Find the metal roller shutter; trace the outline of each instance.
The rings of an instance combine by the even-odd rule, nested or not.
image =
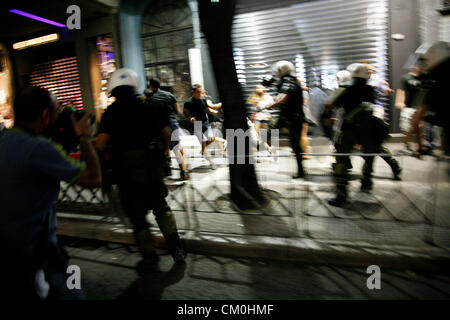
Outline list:
[[[75,56],[35,65],[30,75],[30,85],[37,86],[47,89],[55,95],[60,103],[71,101],[75,107],[79,108],[83,107],[81,91],[79,79],[78,65],[76,56]]]
[[[296,64],[297,75],[309,88],[318,87],[333,90],[336,86],[335,76],[336,72],[361,59],[367,60],[375,66],[380,77],[388,80],[388,25],[389,17],[387,0],[328,0],[301,2],[289,1],[275,2],[271,4],[267,1],[247,1],[241,0],[238,4],[233,27],[233,43],[237,53],[237,67],[240,81],[246,98],[250,95],[263,75],[270,73],[270,68],[277,60],[287,60]],[[385,106],[389,105],[388,99],[384,99]]]

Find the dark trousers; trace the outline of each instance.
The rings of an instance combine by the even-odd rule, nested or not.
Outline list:
[[[284,128],[288,129],[289,133],[289,137],[290,145],[293,150],[295,154],[298,168],[298,173],[303,173],[303,166],[302,162],[303,158],[302,154],[303,152],[302,147],[300,141],[302,127],[304,120],[301,116],[294,116],[288,117],[284,116],[280,116],[278,120],[274,125],[274,127],[279,129]]]
[[[138,151],[134,151],[125,155],[116,172],[120,198],[125,213],[132,223],[136,240],[143,254],[151,254],[154,250],[153,245],[146,240],[150,240],[149,229],[150,225],[146,218],[149,210],[152,210],[156,221],[166,241],[174,236],[178,237],[177,227],[175,218],[170,208],[165,199],[168,195],[168,191],[163,180],[160,168],[160,163],[151,161],[151,158],[145,156]]]
[[[364,153],[377,153],[380,149],[380,145],[365,135],[360,132],[355,128],[351,126],[348,126],[341,131],[340,142],[336,146],[337,153],[350,154],[354,145],[359,144],[362,146]],[[348,178],[347,167],[350,162],[349,155],[342,156],[336,155],[335,178],[337,189],[342,192],[347,192]],[[365,163],[363,167],[362,176],[363,174],[362,184],[372,184],[372,178],[374,156],[364,156]]]

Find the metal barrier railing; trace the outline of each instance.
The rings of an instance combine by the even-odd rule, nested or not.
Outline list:
[[[274,156],[255,156],[255,168],[259,183],[268,202],[265,206],[255,203],[255,210],[241,210],[231,199],[226,156],[212,157],[213,161],[220,162],[218,170],[205,170],[205,162],[202,157],[193,155],[188,157],[192,160],[189,181],[177,181],[177,170],[173,168],[174,175],[167,181],[169,194],[166,199],[174,212],[183,214],[181,229],[200,231],[204,228],[226,234],[240,233],[236,225],[244,225],[242,233],[262,235],[266,232],[277,235],[269,225],[257,227],[253,219],[264,220],[263,224],[273,223],[273,228],[296,225],[296,232],[291,235],[323,239],[344,239],[360,238],[365,241],[375,240],[380,243],[402,243],[399,238],[405,235],[416,240],[404,239],[404,244],[414,243],[419,238],[425,242],[450,248],[450,203],[448,197],[450,186],[448,173],[449,161],[447,157],[429,157],[421,161],[401,153],[393,153],[403,168],[403,181],[391,181],[386,175],[385,169],[379,175],[380,165],[374,171],[374,190],[370,193],[361,193],[355,180],[359,177],[352,173],[349,182],[350,200],[343,208],[330,206],[326,201],[326,196],[332,196],[334,191],[333,172],[331,166],[332,158],[340,156],[351,156],[355,168],[363,160],[358,157],[377,156],[384,157],[386,153],[353,153],[347,154],[325,153],[304,153],[313,159],[304,161],[308,175],[306,179],[295,180],[290,177],[296,171],[296,161],[289,150]],[[61,192],[57,206],[58,211],[121,217],[123,213],[117,206],[117,192],[114,188],[107,194],[103,194],[100,188],[89,190],[74,186],[62,185]],[[235,223],[241,219],[247,223]],[[255,225],[249,227],[250,219]]]

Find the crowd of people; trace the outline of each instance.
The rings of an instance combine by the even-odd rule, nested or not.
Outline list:
[[[189,170],[179,133],[180,117],[199,126],[194,132],[201,146],[201,152],[214,170],[216,166],[209,155],[208,148],[215,141],[224,152],[228,142],[215,134],[211,124],[220,122],[223,106],[215,102],[199,84],[192,84],[192,96],[185,102],[181,110],[173,93],[162,90],[158,78],[149,79],[145,96],[140,95],[138,75],[132,69],[117,69],[110,77],[108,91],[115,99],[102,116],[95,142],[91,143],[93,122],[87,111],[78,117],[74,114],[70,115],[71,128],[80,145],[81,160],[70,158],[62,146],[52,140],[58,130],[58,103],[54,95],[42,88],[28,87],[19,92],[14,101],[14,128],[0,131],[0,193],[1,201],[0,249],[5,259],[0,266],[4,279],[2,290],[11,298],[52,299],[83,299],[82,290],[68,290],[66,285],[68,258],[56,237],[56,204],[61,180],[87,188],[97,187],[106,182],[117,184],[122,205],[132,225],[136,243],[142,255],[141,268],[151,268],[158,264],[159,259],[156,253],[146,216],[151,209],[175,263],[184,263],[186,255],[173,213],[165,199],[169,193],[163,179],[170,172],[170,151],[174,152],[179,165],[182,179],[189,179]],[[400,179],[401,168],[382,144],[389,132],[383,113],[382,95],[394,93],[386,81],[375,76],[376,69],[366,61],[359,61],[338,72],[336,76],[339,86],[329,97],[320,120],[326,134],[333,142],[336,150],[336,162],[333,167],[337,194],[328,204],[342,207],[348,200],[348,173],[352,166],[348,155],[357,147],[365,154],[379,154],[392,168],[394,179]],[[303,164],[308,147],[306,136],[309,124],[317,124],[309,117],[307,89],[296,76],[294,65],[287,61],[279,61],[274,66],[275,76],[260,83],[246,102],[252,107],[252,114],[247,120],[253,148],[275,152],[262,133],[277,129],[286,129],[297,164],[297,171],[293,178],[304,178],[306,174]],[[401,129],[405,134],[405,143],[409,149],[413,138],[417,144],[417,156],[424,154],[422,127],[424,121],[443,128],[442,147],[449,153],[448,137],[449,133],[448,108],[444,99],[449,86],[450,47],[448,43],[440,42],[432,46],[421,47],[409,73],[402,78],[402,89],[397,91],[395,106],[401,109]],[[362,171],[361,189],[369,192],[372,188],[373,155],[364,155],[365,164]],[[112,178],[102,169],[106,151],[111,160]],[[276,98],[268,94],[268,86],[275,86],[278,92]],[[343,108],[341,121],[336,118],[336,111]]]

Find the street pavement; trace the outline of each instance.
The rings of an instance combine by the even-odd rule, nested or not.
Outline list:
[[[450,296],[450,276],[446,274],[434,274],[406,269],[396,270],[381,268],[379,287],[370,289],[367,284],[372,273],[367,271],[367,267],[339,267],[331,265],[309,264],[296,261],[281,261],[253,258],[241,258],[202,254],[189,253],[185,264],[174,264],[171,257],[163,249],[158,252],[161,260],[159,268],[139,273],[135,267],[141,258],[136,246],[70,238],[60,238],[71,257],[70,264],[79,266],[81,273],[81,288],[88,300],[199,300],[220,301],[225,304],[237,300],[407,300],[448,300]],[[170,312],[176,312],[176,304],[164,311],[166,317],[170,317]]]
[[[269,259],[331,265],[366,267],[373,264],[388,268],[422,270],[437,272],[448,269],[450,254],[450,210],[448,162],[437,161],[435,157],[427,156],[420,160],[403,152],[401,143],[391,142],[386,144],[396,156],[403,170],[401,174],[402,181],[394,181],[389,166],[378,156],[375,161],[374,172],[374,190],[370,193],[359,192],[360,174],[363,161],[360,156],[352,156],[353,169],[350,174],[350,202],[343,208],[328,206],[327,199],[332,197],[334,188],[331,166],[335,158],[329,154],[334,150],[328,142],[315,137],[311,140],[312,150],[311,159],[304,161],[307,174],[306,179],[291,179],[297,168],[289,147],[281,145],[274,157],[265,151],[257,154],[255,168],[260,186],[270,200],[269,204],[256,210],[240,211],[229,199],[230,188],[227,160],[213,145],[212,152],[218,168],[213,171],[206,160],[200,157],[199,148],[194,139],[187,137],[185,143],[185,150],[192,157],[190,165],[190,180],[185,182],[179,181],[179,172],[173,159],[173,175],[166,180],[170,193],[167,199],[176,217],[181,236],[188,251],[192,253],[244,258]],[[125,244],[133,244],[132,232],[118,208],[117,197],[113,197],[111,202],[105,202],[102,211],[92,204],[67,202],[58,204],[58,233],[62,235],[100,240]],[[158,246],[164,248],[164,243],[153,216],[149,213],[148,217]],[[70,189],[65,195],[65,200],[75,197]],[[101,202],[102,196],[97,190],[97,198],[89,202]]]

